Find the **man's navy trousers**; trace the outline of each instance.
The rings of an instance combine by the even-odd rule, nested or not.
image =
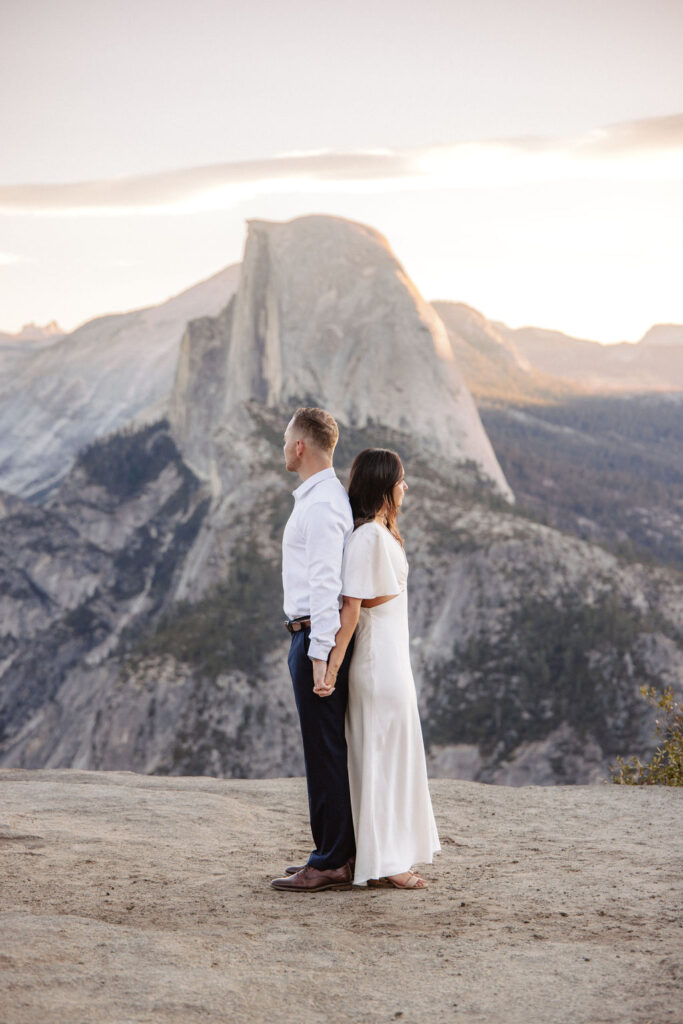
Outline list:
[[[355,843],[348,777],[345,719],[348,696],[348,670],[353,647],[353,637],[337,675],[334,693],[323,698],[313,692],[313,666],[308,654],[310,639],[310,626],[292,634],[288,661],[301,728],[306,772],[311,830],[315,847],[307,863],[319,870],[333,869],[343,866],[355,853]]]

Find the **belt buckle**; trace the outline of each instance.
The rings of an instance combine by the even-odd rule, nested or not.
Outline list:
[[[303,622],[299,619],[291,620],[285,619],[284,622],[285,626],[292,635],[298,632],[303,630],[305,628]],[[304,617],[308,621],[309,617]]]

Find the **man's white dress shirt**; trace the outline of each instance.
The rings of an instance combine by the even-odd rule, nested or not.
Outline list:
[[[348,496],[333,468],[329,467],[312,475],[293,491],[295,505],[284,531],[282,570],[285,615],[290,619],[311,616],[311,630],[308,657],[327,661],[340,625],[341,568],[344,546],[353,531],[353,519]]]

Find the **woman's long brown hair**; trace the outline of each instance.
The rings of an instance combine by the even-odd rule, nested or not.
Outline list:
[[[351,466],[348,490],[354,521],[354,528],[373,520],[386,501],[387,505],[387,526],[394,537],[403,545],[403,540],[396,524],[398,509],[394,502],[392,491],[395,486],[404,476],[403,466],[397,453],[393,450],[380,448],[368,448],[358,453]]]

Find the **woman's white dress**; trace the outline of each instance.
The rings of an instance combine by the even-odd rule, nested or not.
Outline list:
[[[415,685],[410,662],[407,599],[408,563],[402,546],[385,527],[374,521],[359,526],[350,537],[344,551],[342,571],[342,593],[348,597],[371,598],[396,594],[392,600],[370,608],[361,607],[349,673],[349,691],[346,725],[350,790],[356,843],[355,884],[363,884],[370,878],[398,874],[418,863],[430,863],[440,847],[428,786],[425,756]]]

